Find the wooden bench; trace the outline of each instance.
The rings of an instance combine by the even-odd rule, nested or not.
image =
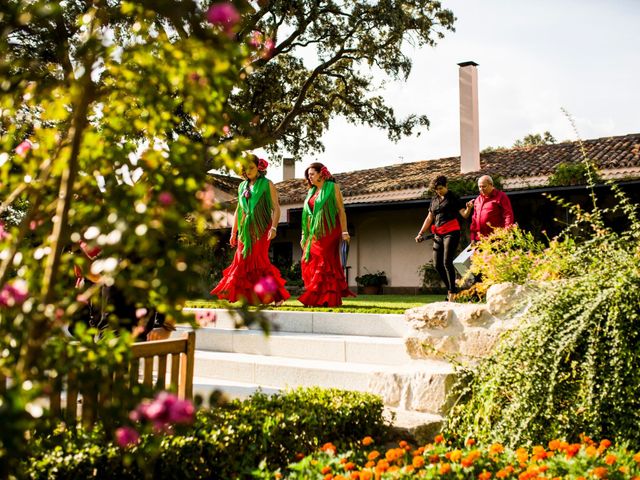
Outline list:
[[[132,357],[129,371],[130,387],[140,383],[155,390],[168,390],[176,393],[180,399],[192,400],[193,394],[194,361],[195,347],[195,332],[185,332],[181,337],[156,341],[140,342],[132,345]],[[99,391],[85,391],[77,381],[77,373],[71,371],[65,380],[57,379],[49,396],[49,404],[52,416],[64,416],[66,423],[75,423],[78,418],[78,406],[80,406],[82,422],[86,425],[94,424],[102,409],[112,396],[110,383],[124,381],[125,375],[121,372],[114,372],[110,382],[106,381],[100,385]],[[67,393],[63,408],[63,389]],[[77,402],[80,394],[82,398],[82,403]],[[143,364],[141,369],[141,359]]]

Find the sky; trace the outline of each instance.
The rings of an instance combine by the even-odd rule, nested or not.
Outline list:
[[[308,156],[296,165],[296,176],[301,178],[305,167],[312,161],[321,161],[334,173],[459,155],[459,117],[458,62],[475,61],[478,65],[480,148],[512,145],[527,134],[550,131],[558,141],[595,138],[640,132],[640,0],[444,0],[443,6],[452,10],[457,18],[454,32],[450,32],[434,47],[405,50],[413,62],[413,69],[407,81],[388,83],[382,94],[401,118],[413,113],[427,115],[432,125],[419,136],[405,137],[397,143],[389,141],[384,131],[350,124],[336,117],[323,137],[325,152]],[[268,175],[275,182],[282,180],[281,167],[275,166]],[[576,132],[562,109],[568,111],[576,127]]]

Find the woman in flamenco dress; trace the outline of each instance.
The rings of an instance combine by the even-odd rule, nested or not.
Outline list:
[[[316,306],[333,307],[342,305],[342,297],[356,296],[348,288],[340,260],[339,252],[341,239],[348,242],[350,238],[347,228],[347,222],[341,190],[323,163],[314,162],[305,170],[305,177],[310,188],[304,203],[302,217],[302,235],[301,242],[302,254],[301,267],[305,290],[298,300],[306,306]]]
[[[291,296],[284,287],[284,283],[279,270],[269,261],[268,252],[270,242],[276,235],[280,209],[277,192],[272,182],[265,177],[268,163],[253,154],[242,173],[245,179],[240,185],[238,191],[238,204],[235,212],[230,244],[237,248],[232,264],[224,270],[222,280],[210,293],[231,302],[244,301],[253,305],[274,303],[280,305]]]

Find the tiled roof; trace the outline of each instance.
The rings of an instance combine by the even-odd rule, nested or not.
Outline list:
[[[524,186],[538,184],[544,185],[548,176],[552,174],[559,163],[579,163],[583,158],[579,142],[565,142],[559,144],[499,150],[481,154],[481,171],[460,175],[460,157],[451,157],[434,160],[427,160],[356,171],[334,174],[336,181],[340,186],[346,203],[350,203],[348,197],[360,197],[364,195],[376,197],[376,193],[398,190],[414,190],[418,188],[426,188],[430,180],[441,173],[451,179],[462,178],[475,179],[482,174],[502,177],[504,190],[520,188]],[[603,178],[620,178],[631,177],[640,178],[640,133],[622,136],[585,140],[582,144],[588,157],[595,162],[603,173]],[[306,182],[302,179],[292,179],[275,184],[282,204],[293,204],[302,202],[308,190]],[[606,171],[616,171],[615,175],[606,175]]]
[[[238,191],[238,188],[243,179],[238,177],[232,177],[232,176],[214,173],[209,173],[213,185],[222,190],[229,193],[234,194]]]

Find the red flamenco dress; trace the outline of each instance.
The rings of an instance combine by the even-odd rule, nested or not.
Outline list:
[[[316,191],[312,189],[305,203],[303,214],[303,228],[307,227],[303,234],[303,245],[305,246],[301,263],[302,275],[306,291],[297,299],[306,306],[334,307],[342,305],[342,297],[356,296],[349,290],[339,256],[339,251],[342,234],[335,205],[335,186],[333,182],[325,181],[323,187]]]
[[[261,177],[256,180],[252,190],[246,187],[247,180],[239,186],[239,199],[236,217],[238,224],[238,245],[233,261],[229,267],[224,270],[222,280],[210,293],[231,302],[245,301],[251,304],[267,304],[273,302],[278,303],[291,297],[284,287],[285,282],[282,278],[279,270],[269,261],[268,252],[270,243],[268,236],[271,225],[271,200],[269,182],[266,178]]]

